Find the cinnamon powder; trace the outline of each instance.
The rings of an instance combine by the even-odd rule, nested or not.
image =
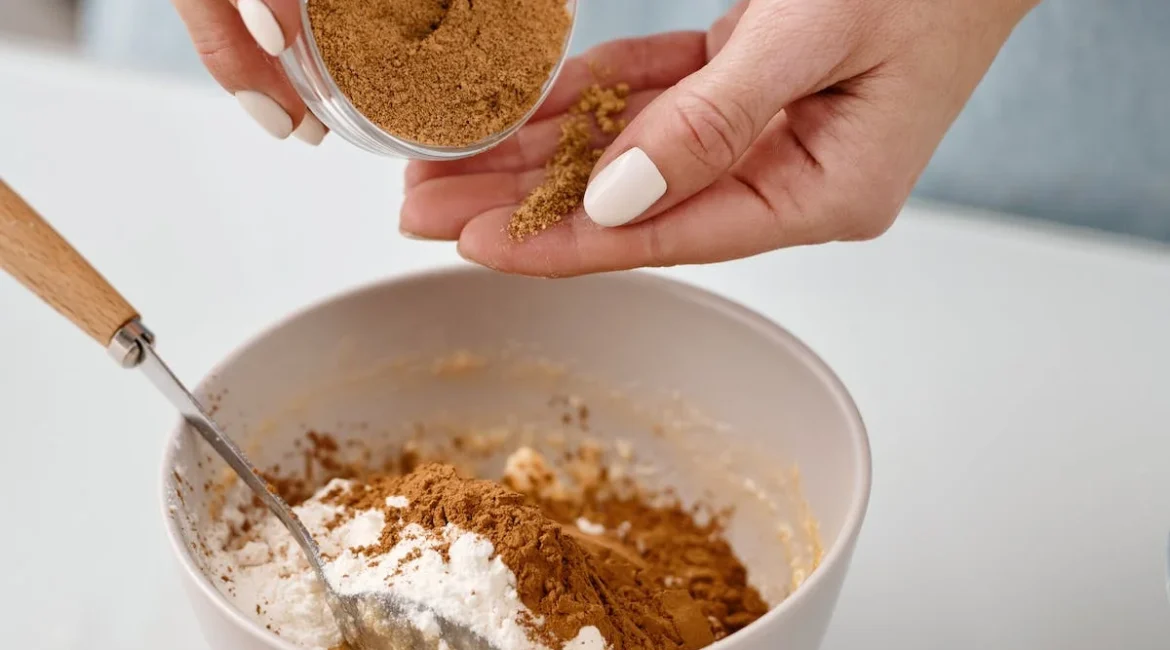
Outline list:
[[[725,513],[701,513],[698,509],[685,509],[678,500],[668,494],[648,494],[629,478],[617,480],[610,477],[597,450],[585,445],[569,456],[566,469],[575,474],[572,489],[562,483],[557,475],[537,461],[505,474],[504,484],[523,494],[549,518],[569,527],[582,519],[603,528],[605,533],[591,537],[594,541],[631,552],[653,570],[661,586],[684,589],[703,612],[716,639],[722,638],[746,626],[768,612],[768,605],[748,582],[746,569],[723,536]]]
[[[338,454],[346,448],[328,434],[311,433],[302,447],[324,476],[344,475],[356,481],[351,489],[328,492],[322,499],[343,507],[343,513],[325,526],[331,529],[361,510],[382,509],[388,522],[378,543],[356,551],[369,556],[383,555],[397,544],[403,528],[412,523],[437,532],[449,523],[489,539],[501,560],[515,573],[521,602],[544,623],[526,622],[534,639],[549,647],[560,647],[586,626],[596,626],[613,650],[689,650],[701,648],[750,624],[768,611],[768,606],[747,580],[747,571],[725,539],[723,516],[699,516],[700,510],[683,508],[676,498],[644,491],[637,480],[625,472],[611,476],[601,447],[588,441],[556,460],[568,483],[537,453],[524,446],[511,455],[502,482],[463,479],[450,465],[433,464],[408,447],[381,466],[342,463]],[[387,496],[406,496],[411,507],[387,509]],[[281,485],[300,494],[308,485]],[[575,408],[583,420],[588,411],[582,403]],[[247,529],[232,535],[245,540]]]
[[[422,144],[458,147],[478,142],[516,123],[536,104],[546,81],[561,57],[571,23],[564,0],[308,0],[308,15],[317,47],[333,81],[363,115],[388,132]]]
[[[689,515],[678,509],[659,510],[633,502],[619,503],[608,517],[601,516],[590,503],[575,510],[602,521],[625,520],[631,528],[647,525],[637,538],[587,535],[563,519],[573,514],[562,505],[555,513],[539,503],[496,482],[462,478],[449,466],[429,463],[404,476],[378,476],[346,492],[328,495],[327,499],[351,512],[374,508],[386,510],[388,523],[378,544],[358,551],[367,555],[384,555],[398,543],[403,529],[412,523],[437,532],[449,523],[489,539],[503,562],[515,573],[519,597],[536,619],[526,622],[534,639],[550,647],[560,647],[586,626],[595,626],[614,650],[698,650],[757,618],[768,609],[746,582],[745,571],[713,525],[698,527]],[[387,510],[387,496],[406,496],[410,508]]]

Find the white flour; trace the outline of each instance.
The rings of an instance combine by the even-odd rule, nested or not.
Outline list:
[[[386,523],[382,510],[359,511],[343,524],[329,529],[326,525],[343,509],[320,501],[329,490],[349,487],[350,482],[336,479],[295,510],[320,546],[323,557],[330,558],[325,567],[326,577],[338,592],[350,594],[379,590],[422,605],[449,622],[469,628],[500,650],[551,650],[531,640],[519,622],[522,616],[532,617],[517,595],[515,574],[495,555],[492,543],[483,537],[448,524],[442,531],[429,531],[416,524],[407,525],[400,534],[400,541],[386,554],[370,557],[354,553],[352,549],[376,544]],[[237,549],[214,554],[213,569],[231,580],[220,587],[240,610],[294,644],[314,650],[328,650],[343,641],[325,600],[324,592],[292,538],[275,517],[268,515],[255,527],[253,539]],[[242,508],[251,498],[241,492],[238,502],[229,502],[208,541],[211,548],[222,548],[229,535],[229,523],[243,524]],[[583,627],[577,637],[563,646],[564,650],[604,650],[607,646],[597,627]],[[438,638],[439,628],[434,616],[415,616],[411,623],[430,639]],[[405,497],[388,497],[388,508],[409,508]],[[437,548],[447,546],[447,560]]]

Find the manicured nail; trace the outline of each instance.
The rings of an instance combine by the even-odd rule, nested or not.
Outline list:
[[[276,18],[263,0],[238,0],[238,10],[247,29],[259,46],[270,55],[276,56],[286,49],[284,34]]]
[[[405,238],[418,241],[447,241],[440,239],[432,238],[419,235],[409,232],[400,228],[399,231],[400,235]]]
[[[300,140],[313,146],[319,145],[323,140],[327,133],[325,126],[310,112],[307,111],[302,121],[293,132],[292,135]]]
[[[240,91],[235,94],[236,99],[246,112],[250,115],[267,131],[273,136],[279,139],[285,139],[292,133],[293,127],[291,118],[277,102],[263,93],[248,91]]]
[[[635,147],[625,152],[602,170],[587,187],[584,199],[584,208],[590,219],[599,225],[607,227],[619,226],[630,222],[643,213],[665,194],[667,187],[666,180],[653,162],[642,149]]]

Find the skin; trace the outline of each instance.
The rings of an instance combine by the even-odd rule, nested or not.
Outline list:
[[[506,272],[555,277],[633,268],[720,262],[792,246],[873,238],[888,230],[934,151],[1011,32],[1038,0],[744,0],[706,32],[679,32],[606,43],[567,64],[551,96],[531,122],[500,147],[474,158],[451,162],[410,162],[406,172],[406,195],[400,218],[401,231],[417,238],[457,241],[460,253],[469,260]],[[525,194],[539,183],[559,133],[558,122],[581,90],[595,81],[589,65],[631,85],[628,128],[607,147],[593,174],[631,147],[642,147],[667,180],[668,192],[634,223],[610,229],[597,226],[580,211],[558,226],[519,243],[509,240],[504,225]],[[174,0],[209,70],[228,90],[257,89],[275,98],[298,123],[305,111],[272,59],[254,46],[228,0]],[[299,27],[296,0],[266,0],[291,41]]]

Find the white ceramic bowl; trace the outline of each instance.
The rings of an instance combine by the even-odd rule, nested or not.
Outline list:
[[[415,421],[490,426],[511,419],[535,424],[559,422],[561,412],[550,407],[550,396],[573,394],[587,401],[593,435],[628,439],[641,457],[667,469],[656,478],[681,487],[684,498],[708,491],[737,508],[727,535],[766,597],[783,595],[824,549],[818,565],[787,598],[757,622],[711,647],[715,650],[811,650],[819,646],[842,586],[866,509],[870,487],[870,455],[864,426],[846,390],[825,364],[792,335],[757,314],[701,290],[647,274],[632,273],[550,281],[459,269],[396,278],[331,300],[290,317],[236,351],[197,388],[202,399],[215,404],[217,418],[261,468],[290,459],[294,441],[309,428],[372,440],[400,441]],[[206,574],[197,541],[209,500],[201,485],[222,478],[223,468],[194,434],[176,425],[163,465],[162,488],[168,533],[204,633],[212,648],[296,650],[235,607],[220,591],[218,576]],[[490,362],[466,372],[445,372],[434,361],[461,349]],[[175,468],[184,473],[182,500],[176,496]],[[800,482],[793,480],[792,466],[800,467]]]

